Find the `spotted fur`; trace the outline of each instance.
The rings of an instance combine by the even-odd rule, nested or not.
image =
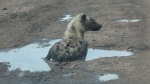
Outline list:
[[[53,61],[62,62],[66,62],[70,61],[81,60],[85,59],[85,58],[87,54],[88,47],[87,43],[84,39],[84,33],[87,31],[98,31],[102,26],[95,21],[95,20],[91,18],[86,16],[85,14],[81,13],[79,14],[77,14],[71,21],[68,25],[67,29],[64,34],[62,41],[60,41],[54,44],[51,49],[50,49],[48,54],[45,58],[46,60],[50,60],[52,58]]]

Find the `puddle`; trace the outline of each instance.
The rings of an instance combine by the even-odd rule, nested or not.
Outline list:
[[[115,22],[138,22],[142,19],[123,19],[122,20],[118,20]]]
[[[16,48],[9,50],[4,50],[0,52],[0,62],[9,62],[11,66],[9,69],[10,70],[12,70],[19,69],[23,71],[28,70],[32,72],[37,71],[47,71],[51,70],[49,66],[44,61],[42,58],[44,58],[47,54],[52,45],[53,45],[57,42],[61,40],[61,39],[52,40],[52,41],[48,39],[44,39],[40,40],[38,43],[34,43],[24,46],[25,47]],[[125,56],[129,56],[133,54],[132,52],[123,51],[107,50],[93,49],[89,48],[91,49],[88,49],[87,58],[86,56],[86,61],[87,61],[103,57],[110,57],[119,56],[117,57]]]
[[[105,50],[95,49],[90,49],[92,48],[88,49],[88,52],[85,60],[87,61],[99,58],[106,57],[117,57],[130,56],[134,53],[131,52],[123,51],[109,50]]]
[[[12,49],[8,51],[1,51],[0,54],[0,62],[10,62],[11,67],[8,69],[11,70],[19,69],[23,71],[28,70],[32,72],[35,71],[49,71],[50,69],[50,67],[46,64],[42,58],[44,58],[47,54],[51,46],[55,44],[53,43],[55,43],[61,39],[49,41],[49,40],[44,39],[39,43],[35,43],[24,46],[24,47]],[[47,45],[49,46],[46,46]]]
[[[21,72],[18,73],[18,75],[19,77],[23,77],[25,73],[21,71]]]
[[[73,17],[70,15],[65,15],[64,17],[59,20],[61,21],[70,21]]]
[[[76,73],[69,72],[71,73],[68,73],[62,74],[62,77],[70,77],[74,75]]]
[[[115,80],[119,79],[119,76],[116,74],[106,74],[104,75],[99,77],[99,80],[102,81],[107,82],[105,81]]]

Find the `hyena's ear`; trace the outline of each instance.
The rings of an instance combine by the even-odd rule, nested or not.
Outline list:
[[[81,17],[81,19],[84,23],[86,20],[86,15],[84,13]]]

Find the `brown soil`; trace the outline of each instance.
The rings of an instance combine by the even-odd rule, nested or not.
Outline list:
[[[0,0],[0,48],[1,50],[9,48],[12,48],[25,45],[35,41],[39,39],[45,38],[54,39],[62,38],[64,32],[68,23],[69,22],[60,22],[59,20],[63,15],[68,14],[75,15],[80,12],[86,13],[89,16],[95,18],[97,22],[102,23],[103,27],[101,31],[91,32],[86,32],[85,39],[89,42],[89,47],[105,49],[110,49],[127,50],[132,51],[135,53],[133,56],[127,57],[102,58],[86,62],[87,61],[79,61],[71,62],[59,65],[54,64],[54,66],[52,70],[48,72],[34,72],[32,73],[28,71],[23,72],[19,70],[12,71],[8,71],[8,63],[0,63],[0,84],[61,84],[150,84],[150,51],[150,18],[150,1],[148,0],[96,0],[64,0],[66,1],[60,0]],[[115,73],[120,75],[120,79],[106,82],[99,82],[98,76],[105,73]],[[115,22],[122,19],[141,19],[137,22]],[[61,75],[67,73],[72,73],[73,75],[68,77],[64,77]],[[17,75],[19,74],[24,74],[23,76]]]

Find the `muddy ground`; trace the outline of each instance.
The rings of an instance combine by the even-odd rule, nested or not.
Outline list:
[[[124,57],[100,58],[95,60],[87,61],[89,62],[83,61],[76,61],[63,64],[59,65],[55,64],[52,70],[47,72],[34,72],[17,70],[13,71],[8,71],[8,67],[9,67],[8,63],[0,63],[0,84],[61,84],[150,84],[150,38],[150,9],[150,0],[64,0],[66,1],[60,0],[0,0],[0,48],[1,50],[5,49],[14,48],[19,46],[23,46],[30,43],[34,42],[39,39],[45,38],[54,39],[62,38],[64,32],[68,23],[67,21],[61,22],[59,19],[63,17],[66,14],[75,15],[81,12],[85,13],[89,16],[95,18],[95,20],[103,25],[103,27],[100,31],[92,32],[86,32],[85,39],[89,42],[89,47],[101,49],[106,49],[127,50],[136,53],[132,56],[128,57]],[[119,75],[119,79],[106,82],[99,81],[99,76],[106,73],[114,73]],[[140,20],[136,22],[117,22],[117,20],[121,20],[123,19]],[[70,73],[74,75],[68,76],[62,74],[68,74]]]

